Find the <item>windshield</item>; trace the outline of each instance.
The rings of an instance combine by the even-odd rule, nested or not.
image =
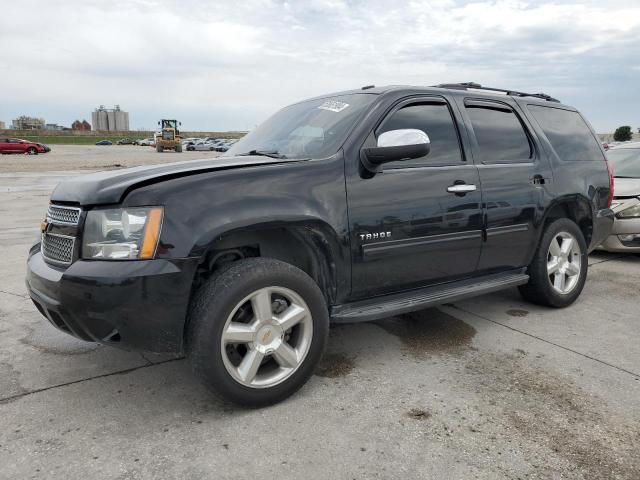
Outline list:
[[[335,154],[345,140],[351,128],[364,110],[374,101],[375,94],[352,94],[306,101],[286,107],[272,116],[236,143],[226,152],[225,156],[247,154],[251,152],[272,154],[284,158],[324,158]]]
[[[612,166],[615,177],[622,178],[640,178],[640,148],[635,148],[633,149],[612,149],[607,152],[607,157]]]

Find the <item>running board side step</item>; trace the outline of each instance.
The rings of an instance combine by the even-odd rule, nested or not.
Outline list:
[[[487,275],[419,289],[382,296],[332,307],[331,314],[331,321],[337,323],[350,323],[376,320],[399,314],[406,313],[485,294],[527,283],[529,278],[524,269],[519,269],[503,273]]]

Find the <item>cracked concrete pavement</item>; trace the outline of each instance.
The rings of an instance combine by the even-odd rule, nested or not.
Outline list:
[[[315,377],[296,395],[279,405],[259,410],[244,410],[218,401],[193,379],[185,360],[175,357],[125,352],[75,340],[57,331],[42,318],[26,295],[24,277],[26,255],[46,207],[52,179],[75,173],[57,170],[53,173],[32,174],[0,173],[0,184],[22,188],[0,189],[0,373],[0,478],[119,478],[281,478],[586,479],[640,479],[640,332],[638,314],[640,275],[640,256],[596,253],[591,256],[589,278],[581,299],[569,309],[553,310],[524,303],[514,289],[380,322],[332,327],[328,352]],[[101,152],[100,162],[118,163],[116,150],[112,159]]]

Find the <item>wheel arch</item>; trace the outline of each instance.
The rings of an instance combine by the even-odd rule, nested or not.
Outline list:
[[[323,293],[328,305],[335,303],[340,286],[351,277],[348,271],[349,259],[344,256],[348,254],[348,248],[343,248],[337,232],[326,222],[317,218],[272,220],[229,226],[223,230],[208,235],[208,240],[199,243],[198,254],[201,260],[194,283],[194,290],[211,275],[227,264],[243,258],[254,257],[265,257],[277,259],[295,266],[306,273],[316,282]]]
[[[567,218],[577,224],[585,239],[586,244],[589,245],[593,234],[593,225],[594,213],[592,203],[585,197],[579,194],[569,195],[556,198],[549,206],[542,220],[542,227],[539,235],[538,244],[548,225],[560,218]]]

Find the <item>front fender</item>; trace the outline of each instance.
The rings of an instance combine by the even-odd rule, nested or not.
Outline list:
[[[344,163],[342,154],[327,159],[225,170],[172,179],[135,190],[126,197],[125,204],[136,205],[164,205],[165,210],[162,230],[157,253],[158,258],[204,257],[215,242],[225,235],[244,230],[258,230],[279,227],[294,228],[298,232],[304,232],[305,241],[325,245],[331,253],[331,268],[336,272],[338,289],[345,292],[350,291],[350,258],[346,194],[344,178]]]

